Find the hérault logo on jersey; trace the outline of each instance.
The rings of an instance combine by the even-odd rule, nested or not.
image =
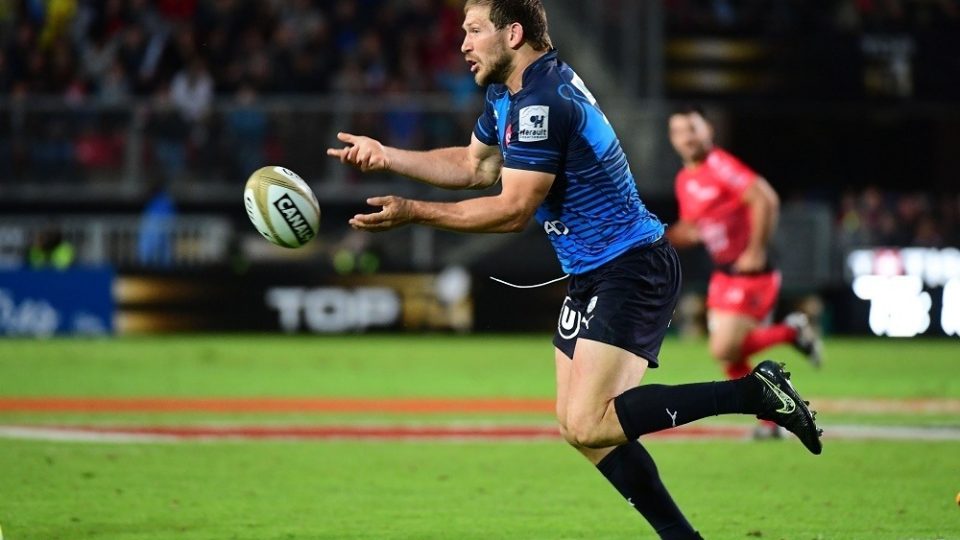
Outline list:
[[[522,108],[519,115],[519,123],[518,142],[533,142],[547,140],[549,129],[549,106],[541,105],[535,105]]]

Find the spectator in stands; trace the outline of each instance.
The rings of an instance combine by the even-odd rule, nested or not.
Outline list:
[[[150,106],[141,112],[145,118],[146,132],[152,144],[153,156],[159,164],[165,180],[172,181],[180,177],[186,166],[186,141],[190,128],[188,124],[172,105],[169,92],[166,87],[162,87],[153,94]]]
[[[125,102],[132,94],[130,85],[127,73],[122,62],[115,60],[103,75],[98,84],[96,94],[102,103],[111,104],[120,104]]]
[[[187,145],[195,159],[191,161],[193,165],[208,171],[215,166],[216,154],[215,142],[211,134],[211,113],[214,95],[214,82],[203,59],[198,55],[189,60],[189,66],[177,73],[172,82],[170,96],[172,102],[187,125],[188,132]]]
[[[266,113],[256,105],[258,94],[252,83],[246,82],[241,85],[234,99],[233,108],[226,113],[222,152],[230,164],[229,177],[236,178],[245,178],[253,171],[265,164],[264,150],[267,136],[268,121]]]
[[[101,28],[93,29],[94,35],[82,45],[80,53],[81,73],[96,86],[99,81],[104,78],[116,59],[118,43],[107,35],[105,30]]]
[[[139,233],[138,246],[138,257],[141,264],[154,267],[169,267],[173,262],[172,227],[176,213],[176,207],[173,199],[162,179],[156,177],[154,181],[142,214]]]
[[[876,187],[868,187],[858,195],[852,192],[845,193],[841,200],[838,227],[845,247],[902,247],[917,246],[938,248],[957,245],[959,239],[957,227],[960,210],[957,194],[938,196],[939,205],[932,205],[929,194],[917,193],[902,194],[884,191]]]
[[[199,124],[207,118],[212,104],[214,87],[213,80],[202,58],[196,55],[189,61],[189,66],[176,74],[171,83],[170,94],[173,105],[177,107],[184,119],[188,122],[194,124]]]
[[[61,231],[55,227],[48,227],[36,233],[32,243],[28,249],[26,261],[27,266],[33,269],[40,270],[45,269],[64,270],[72,266],[75,261],[75,250],[72,244],[65,239]]]

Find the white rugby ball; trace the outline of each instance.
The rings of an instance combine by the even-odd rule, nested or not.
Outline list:
[[[320,218],[320,210],[316,197],[308,185],[294,172],[281,166],[266,166],[252,173],[247,181],[244,192],[244,203],[248,216],[255,227],[267,240],[282,247],[293,248],[301,247],[317,236]]]

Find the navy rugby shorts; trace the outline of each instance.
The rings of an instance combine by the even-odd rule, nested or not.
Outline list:
[[[652,244],[632,248],[598,268],[570,278],[566,297],[562,305],[553,344],[569,357],[573,359],[577,339],[582,338],[606,343],[628,351],[648,360],[651,367],[659,367],[658,355],[679,297],[681,282],[680,264],[675,250],[663,237]]]

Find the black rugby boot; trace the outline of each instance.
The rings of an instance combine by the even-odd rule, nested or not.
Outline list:
[[[818,455],[822,452],[821,431],[815,423],[816,413],[808,408],[809,403],[802,399],[789,380],[790,374],[783,370],[783,364],[766,359],[755,367],[750,376],[762,383],[757,418],[774,422],[796,435],[809,451]]]

